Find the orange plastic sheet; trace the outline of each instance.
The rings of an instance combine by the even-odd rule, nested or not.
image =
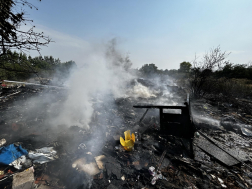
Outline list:
[[[133,149],[135,141],[135,136],[133,132],[130,136],[130,130],[128,130],[124,132],[125,137],[125,141],[121,136],[120,138],[120,142],[122,146],[123,146],[125,150],[130,151]]]

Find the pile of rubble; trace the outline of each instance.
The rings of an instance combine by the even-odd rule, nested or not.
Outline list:
[[[57,125],[53,127],[46,122],[49,116],[53,117],[55,113],[49,111],[48,107],[52,104],[59,104],[67,98],[67,94],[63,88],[46,88],[21,86],[2,90],[0,100],[0,127],[1,131],[0,136],[1,141],[0,156],[0,188],[49,188],[107,188],[111,189],[122,188],[189,188],[193,189],[200,188],[252,188],[252,165],[251,161],[252,153],[251,147],[252,143],[250,115],[247,111],[245,117],[235,106],[223,112],[223,105],[209,100],[199,100],[191,103],[192,113],[192,119],[195,124],[195,132],[193,141],[160,132],[160,119],[158,110],[150,109],[144,118],[145,110],[133,108],[134,105],[141,103],[155,104],[166,99],[169,106],[179,103],[183,104],[186,94],[181,88],[174,86],[162,86],[158,87],[142,79],[137,82],[158,92],[150,99],[129,97],[115,99],[107,97],[114,103],[93,99],[94,112],[90,125],[90,129],[84,129],[78,126]],[[130,130],[135,136],[134,150],[126,151],[120,143],[120,138],[126,130]],[[28,99],[39,96],[41,100],[39,105],[30,106]],[[169,94],[172,99],[167,98],[166,93],[169,88]],[[52,94],[53,98],[47,99],[47,94]],[[32,113],[25,108],[32,108]]]

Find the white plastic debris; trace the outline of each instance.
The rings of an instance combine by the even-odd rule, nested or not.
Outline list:
[[[217,178],[214,176],[214,175],[210,174],[213,179]]]
[[[6,139],[1,139],[0,142],[0,147],[1,147],[6,143]]]
[[[223,188],[227,188],[227,187],[224,183],[224,181],[220,178],[218,176],[218,180]]]
[[[151,182],[152,185],[156,185],[155,184],[158,179],[163,179],[168,180],[160,173],[158,173],[156,172],[154,167],[152,166],[150,167],[149,168],[149,172],[153,177],[152,181]]]
[[[227,188],[227,186],[223,184],[220,185],[224,188]]]
[[[26,156],[24,155],[20,157],[8,165],[13,166],[17,169],[21,169],[22,168],[22,164],[26,162]]]
[[[201,135],[197,132],[195,133],[197,138]]]
[[[218,178],[218,180],[222,185],[224,182],[222,179]]]
[[[83,143],[81,143],[78,147],[78,149],[82,149],[82,150],[86,149],[86,145]]]
[[[72,164],[72,168],[76,168],[77,166],[77,164]]]
[[[52,148],[54,147],[44,147],[42,148],[34,150],[36,151],[31,151],[28,153],[28,157],[33,160],[34,160],[33,163],[38,163],[42,164],[56,159],[58,158],[57,156],[57,152]]]
[[[252,131],[249,130],[249,129],[241,127],[241,131],[243,135],[251,137],[252,135]]]
[[[85,154],[92,155],[92,153],[90,152],[88,152]]]
[[[123,180],[125,180],[125,176],[123,175],[121,178],[121,180],[125,181]]]

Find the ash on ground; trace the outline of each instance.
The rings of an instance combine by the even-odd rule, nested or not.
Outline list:
[[[206,99],[196,100],[191,103],[192,117],[196,129],[193,141],[193,154],[190,150],[190,141],[185,139],[160,133],[159,122],[159,110],[150,110],[140,124],[139,121],[145,113],[145,109],[136,109],[132,106],[136,104],[182,105],[186,98],[186,91],[175,85],[157,85],[153,82],[145,79],[136,79],[129,84],[128,95],[123,98],[115,98],[109,93],[105,98],[98,95],[92,99],[93,115],[88,127],[82,125],[82,120],[77,120],[80,125],[52,125],[52,121],[63,107],[63,103],[67,98],[67,89],[61,88],[43,88],[31,86],[19,86],[1,89],[0,106],[0,139],[5,139],[3,147],[13,144],[27,150],[26,160],[20,164],[22,168],[18,169],[14,166],[1,164],[0,188],[78,188],[106,188],[110,189],[123,188],[208,188],[252,188],[252,182],[251,162],[252,152],[251,148],[252,142],[252,114],[251,110],[252,102],[247,99],[229,99],[222,97],[210,97]],[[136,134],[134,150],[126,152],[120,143],[120,138],[127,129]],[[46,163],[40,159],[32,159],[31,154],[36,154],[38,149],[51,149],[55,153],[53,157],[40,151],[40,157],[48,157]],[[19,181],[23,177],[28,179],[24,182]]]

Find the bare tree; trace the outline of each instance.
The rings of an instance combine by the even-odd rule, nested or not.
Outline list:
[[[212,49],[204,55],[201,61],[197,61],[197,57],[195,55],[195,59],[192,62],[193,67],[191,72],[190,85],[191,94],[196,97],[201,97],[205,95],[206,91],[208,91],[212,89],[215,84],[214,80],[215,80],[212,73],[216,70],[222,69],[225,65],[230,64],[230,62],[226,60],[227,56],[231,53],[222,52],[220,48],[220,46],[217,47]]]
[[[12,51],[15,50],[20,52],[25,53],[31,50],[35,50],[40,52],[42,46],[45,46],[51,42],[51,39],[43,34],[43,32],[39,33],[34,31],[35,26],[32,26],[28,31],[24,31],[20,29],[21,26],[33,22],[33,21],[26,18],[24,9],[25,7],[37,9],[34,5],[25,0],[0,0],[0,68],[5,69],[4,62],[7,59],[11,60],[12,57],[7,55]]]

